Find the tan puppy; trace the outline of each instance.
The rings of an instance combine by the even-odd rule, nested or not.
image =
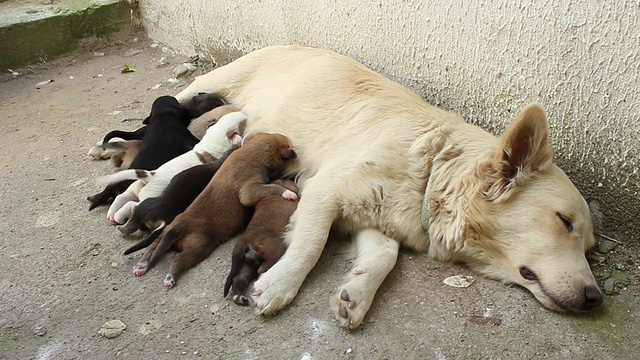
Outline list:
[[[175,219],[149,247],[133,270],[134,276],[141,276],[171,248],[177,251],[173,258],[163,283],[165,287],[170,288],[174,286],[177,278],[181,273],[202,261],[218,246],[243,230],[249,221],[253,207],[267,195],[278,195],[290,200],[297,200],[296,194],[279,185],[268,183],[278,174],[286,171],[297,156],[286,137],[278,134],[257,134],[241,147],[230,155],[222,164],[207,186],[187,209]]]
[[[230,113],[239,111],[235,106],[231,105],[223,105],[215,108],[203,114],[197,118],[191,121],[187,129],[198,139],[202,139],[206,133],[208,128],[213,125],[217,123],[220,118],[225,115]]]
[[[458,115],[431,106],[411,91],[349,58],[327,50],[290,46],[274,46],[253,52],[198,78],[176,97],[183,103],[199,92],[216,93],[238,107],[250,118],[246,132],[282,133],[290,139],[299,157],[293,172],[300,174],[301,199],[286,236],[289,246],[284,256],[254,283],[254,300],[260,313],[271,315],[291,302],[320,256],[332,224],[350,233],[357,251],[354,267],[331,300],[331,307],[343,326],[355,329],[362,322],[379,286],[395,265],[400,245],[425,252],[440,260],[465,262],[473,269],[493,278],[525,287],[547,308],[563,311],[584,311],[599,306],[603,298],[583,253],[595,243],[590,212],[586,202],[564,172],[552,163],[548,120],[539,104],[530,105],[520,112],[500,138],[466,122]]]
[[[122,170],[127,169],[137,154],[142,144],[142,140],[125,140],[121,141],[116,141],[101,143],[92,147],[87,154],[97,160],[102,160],[109,159],[116,170]]]
[[[224,298],[228,295],[230,288],[232,298],[235,303],[241,305],[248,305],[249,301],[246,295],[246,291],[251,283],[275,264],[285,252],[286,248],[283,235],[290,218],[297,207],[297,202],[287,200],[280,196],[271,195],[264,198],[256,205],[254,213],[246,230],[237,240],[232,253],[232,259],[231,270],[226,280],[224,288]],[[296,193],[300,191],[293,181],[281,179],[273,182]]]

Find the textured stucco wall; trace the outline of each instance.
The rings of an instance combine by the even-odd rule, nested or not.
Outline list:
[[[598,232],[626,241],[640,241],[640,180],[638,154],[640,145],[640,1],[611,1],[579,0],[461,1],[443,2],[431,1],[300,0],[244,0],[239,2],[215,0],[141,0],[140,4],[145,24],[152,38],[185,52],[211,56],[221,65],[251,50],[274,44],[296,44],[327,48],[350,56],[421,94],[429,102],[454,111],[495,134],[501,132],[517,110],[530,101],[540,101],[546,109],[552,125],[552,142],[556,150],[556,161],[571,177],[591,204],[600,227]]]

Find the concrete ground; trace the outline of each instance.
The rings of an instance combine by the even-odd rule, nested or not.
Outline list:
[[[640,262],[635,248],[621,245],[597,255],[594,269],[599,280],[619,295],[605,297],[605,306],[591,314],[565,315],[545,310],[527,291],[480,277],[470,288],[452,288],[441,281],[452,274],[473,275],[465,267],[432,261],[426,255],[402,251],[397,265],[382,286],[361,329],[351,333],[339,327],[330,310],[328,300],[350,267],[348,242],[332,237],[321,259],[290,306],[273,318],[256,317],[252,308],[240,307],[222,298],[222,286],[230,264],[231,242],[216,250],[210,258],[184,275],[175,289],[165,290],[161,284],[170,256],[143,277],[135,278],[130,271],[139,254],[126,257],[120,254],[134,241],[122,237],[106,220],[106,207],[89,212],[86,196],[101,190],[93,180],[111,171],[110,163],[90,160],[85,152],[110,129],[135,129],[157,96],[176,94],[187,82],[169,82],[174,67],[189,58],[162,49],[141,33],[121,33],[107,41],[85,42],[76,53],[48,63],[23,69],[12,69],[20,75],[3,74],[0,86],[0,214],[0,285],[0,359],[19,359],[393,359],[640,359],[640,291],[637,286]],[[109,320],[121,320],[128,328],[117,338],[107,339],[97,332]],[[137,71],[122,75],[124,63]],[[37,87],[39,82],[54,80]]]

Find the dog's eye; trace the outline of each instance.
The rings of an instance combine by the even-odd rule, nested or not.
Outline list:
[[[533,271],[528,268],[524,266],[521,266],[519,270],[520,274],[524,279],[532,281],[537,281],[538,279],[536,275]]]
[[[569,232],[572,232],[573,230],[573,225],[571,220],[567,217],[560,213],[555,213],[562,222]]]

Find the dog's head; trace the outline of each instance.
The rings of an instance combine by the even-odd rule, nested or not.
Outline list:
[[[169,118],[174,119],[185,126],[188,126],[192,118],[191,112],[182,106],[175,97],[169,96],[161,96],[154,101],[151,108],[151,112],[149,116],[143,120],[143,124],[149,124],[160,119],[165,119],[167,115]]]
[[[470,234],[464,245],[464,261],[488,276],[525,287],[543,304],[550,309],[561,311],[585,311],[599,306],[603,299],[584,253],[595,244],[591,214],[586,202],[564,172],[552,163],[553,152],[548,143],[549,132],[547,119],[539,104],[532,104],[519,113],[500,139],[500,146],[490,158],[478,168],[482,184],[476,196],[470,201],[465,232]]]
[[[247,123],[247,116],[241,112],[232,112],[223,116],[214,124],[208,128],[205,135],[201,141],[205,146],[209,147],[213,146],[219,148],[222,153],[233,146],[240,146],[242,143],[242,139]]]
[[[260,162],[268,168],[274,176],[285,174],[297,157],[296,153],[292,148],[290,141],[286,136],[279,134],[258,133],[244,139],[243,143],[243,147],[251,148],[256,155],[256,157],[260,156]]]

